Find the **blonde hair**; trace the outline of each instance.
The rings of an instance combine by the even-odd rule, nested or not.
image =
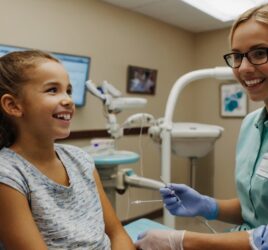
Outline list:
[[[231,46],[232,42],[232,41],[234,33],[237,28],[240,24],[245,22],[251,19],[253,19],[256,21],[266,24],[268,24],[268,4],[264,4],[257,7],[252,8],[248,10],[241,15],[239,17],[233,24],[230,31],[229,38],[229,42]]]
[[[17,97],[21,92],[22,87],[26,82],[30,80],[31,76],[29,69],[33,69],[39,65],[43,62],[51,60],[60,63],[58,59],[45,52],[37,50],[28,50],[22,51],[12,52],[0,57],[0,100],[4,94],[10,94]],[[5,146],[5,147],[9,147],[15,142],[16,138],[16,127],[0,106],[0,149]]]

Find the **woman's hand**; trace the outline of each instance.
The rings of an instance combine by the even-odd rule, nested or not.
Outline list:
[[[180,231],[172,230],[149,230],[139,235],[135,245],[137,249],[148,250],[159,250],[163,249],[168,250],[183,250],[183,239],[185,231],[181,230]]]
[[[188,217],[198,216],[202,216],[208,219],[216,219],[218,215],[218,206],[216,200],[210,197],[201,194],[186,185],[182,184],[168,184],[167,187],[159,189],[167,209],[169,210],[172,215]]]

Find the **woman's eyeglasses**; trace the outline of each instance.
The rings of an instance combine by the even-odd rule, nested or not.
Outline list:
[[[223,56],[226,63],[229,67],[234,68],[239,68],[242,63],[243,58],[246,57],[249,62],[254,65],[259,65],[267,63],[268,59],[268,48],[255,48],[257,49],[253,49],[245,53],[241,53],[235,52],[226,54]]]

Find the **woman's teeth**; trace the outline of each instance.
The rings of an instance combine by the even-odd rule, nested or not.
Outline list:
[[[247,86],[252,86],[257,85],[263,82],[265,80],[261,79],[253,79],[255,80],[251,80],[245,81],[245,82]]]

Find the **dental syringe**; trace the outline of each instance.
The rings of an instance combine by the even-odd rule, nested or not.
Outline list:
[[[174,190],[168,187],[168,183],[164,181],[163,177],[161,176],[160,175],[160,179],[165,185],[165,187],[170,189],[171,191],[171,195],[175,196],[176,197],[178,202],[182,203],[182,202],[180,198],[175,192]],[[183,204],[180,205],[186,209]]]

